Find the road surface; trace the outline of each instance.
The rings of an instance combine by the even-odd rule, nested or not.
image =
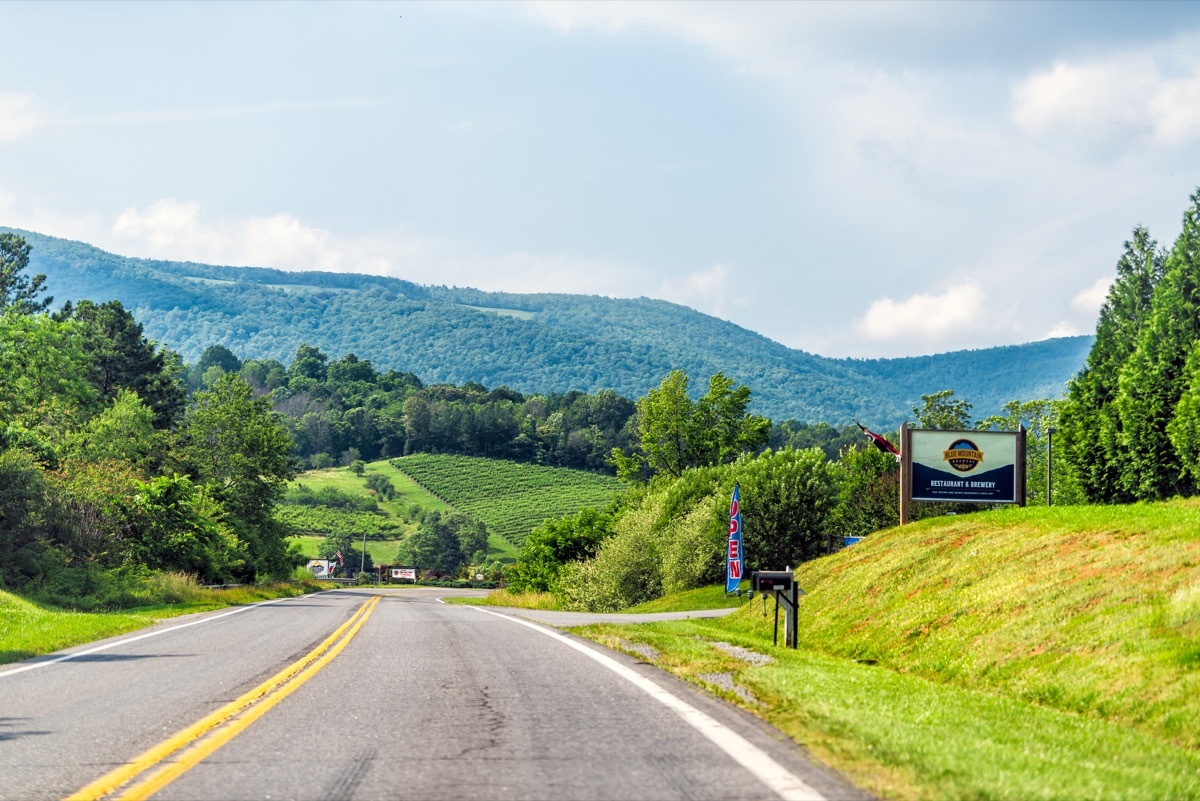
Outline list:
[[[336,591],[167,621],[151,629],[0,669],[0,799],[124,798],[187,799],[730,799],[860,799],[867,795],[809,762],[801,750],[752,717],[653,668],[535,622],[486,609],[439,603],[447,591],[381,589]]]

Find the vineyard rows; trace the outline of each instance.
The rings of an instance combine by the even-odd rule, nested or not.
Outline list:
[[[381,515],[365,512],[349,511],[323,506],[312,506],[283,503],[277,507],[277,516],[280,521],[300,532],[316,534],[348,533],[358,537],[365,535],[370,537],[397,538],[402,536],[407,527],[398,521]]]
[[[491,532],[502,536],[515,545],[521,545],[530,531],[548,519],[576,513],[584,508],[605,506],[622,486],[616,478],[583,471],[448,454],[414,454],[391,462],[392,466],[406,474],[430,492],[457,509],[482,521]]]

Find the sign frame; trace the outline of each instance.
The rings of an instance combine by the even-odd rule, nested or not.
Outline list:
[[[1015,504],[1024,507],[1026,499],[1026,428],[1022,425],[1015,431],[997,431],[913,429],[906,423],[901,426],[901,471],[900,524],[908,524],[912,501]]]

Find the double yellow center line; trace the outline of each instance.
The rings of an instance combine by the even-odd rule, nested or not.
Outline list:
[[[221,747],[293,692],[324,667],[343,650],[365,623],[381,598],[376,596],[362,604],[348,620],[312,651],[269,680],[73,794],[66,801],[94,801],[110,796],[123,801],[136,801],[150,797]]]

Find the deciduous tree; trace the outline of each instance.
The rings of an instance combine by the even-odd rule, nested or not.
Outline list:
[[[295,561],[289,554],[285,541],[286,532],[272,517],[274,504],[281,498],[287,481],[295,476],[297,464],[292,454],[292,441],[265,398],[255,398],[249,384],[237,374],[227,373],[221,377],[211,389],[197,392],[181,426],[178,453],[185,470],[207,487],[226,509],[234,532],[247,543],[250,559],[246,570],[275,575],[288,574]]]

